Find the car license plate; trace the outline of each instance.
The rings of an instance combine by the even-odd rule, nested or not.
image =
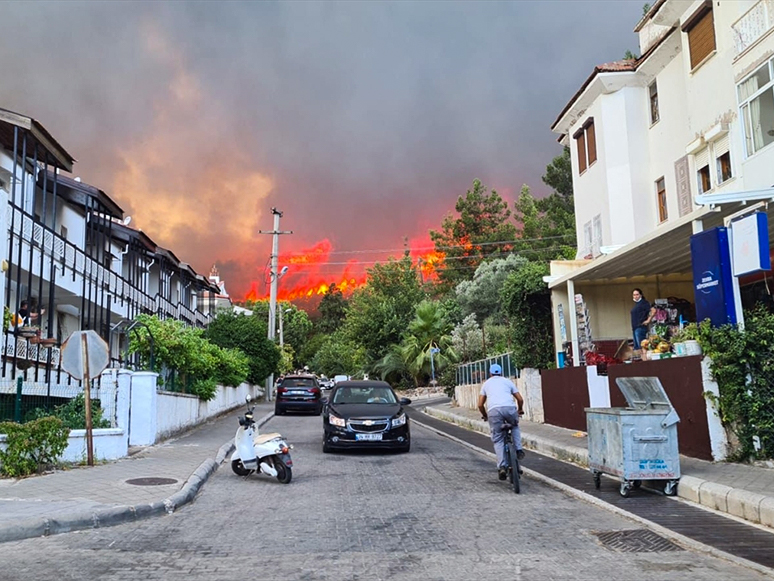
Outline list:
[[[361,441],[382,441],[382,433],[375,433],[373,434],[356,434],[356,440]]]
[[[291,395],[307,395],[307,392],[302,390],[292,390],[288,392]]]

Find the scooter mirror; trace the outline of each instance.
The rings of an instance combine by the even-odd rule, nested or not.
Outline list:
[[[250,395],[248,395],[250,394],[246,395],[245,400],[249,403],[252,399]]]

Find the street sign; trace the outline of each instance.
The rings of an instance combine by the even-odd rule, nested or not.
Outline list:
[[[83,380],[84,392],[87,450],[87,462],[89,466],[93,466],[93,448],[90,383],[92,377],[97,377],[106,368],[109,362],[109,348],[106,342],[93,330],[73,332],[63,344],[60,353],[61,368],[76,379]]]
[[[76,379],[81,380],[97,377],[109,365],[109,353],[107,344],[94,330],[74,331],[63,344],[60,352],[61,368]]]

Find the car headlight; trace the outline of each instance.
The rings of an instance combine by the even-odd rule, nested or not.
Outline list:
[[[331,413],[330,415],[329,413],[329,421],[331,425],[335,426],[342,427],[342,428],[346,426],[346,421],[342,418],[336,416]]]
[[[404,425],[406,422],[406,413],[402,414],[396,418],[392,419],[392,428]]]

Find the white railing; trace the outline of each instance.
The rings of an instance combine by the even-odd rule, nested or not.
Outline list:
[[[59,364],[60,351],[59,347],[44,347],[38,344],[28,342],[28,340],[9,335],[6,337],[4,353],[7,359],[10,360],[15,356],[17,360],[26,360],[46,364],[48,361],[48,351],[51,350],[51,364],[53,368],[57,368]]]
[[[735,49],[735,57],[743,52],[753,44],[770,29],[774,26],[774,0],[760,0],[734,23],[731,27],[733,32]]]

